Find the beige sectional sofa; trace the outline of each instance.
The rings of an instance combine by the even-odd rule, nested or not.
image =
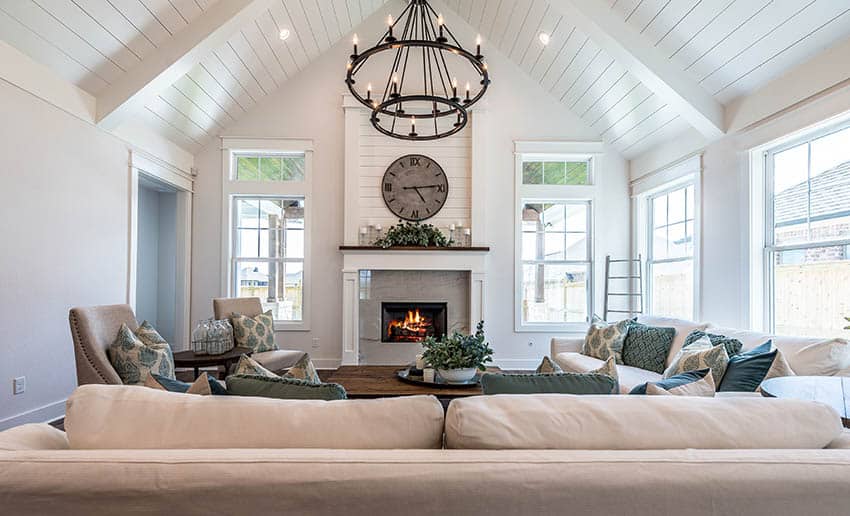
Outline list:
[[[703,323],[671,318],[648,316],[639,316],[638,322],[652,326],[671,327],[676,329],[672,347],[668,355],[665,365],[669,366],[671,361],[682,347],[688,335],[695,330],[736,338],[742,342],[744,351],[754,348],[769,340],[781,351],[795,374],[811,376],[850,376],[850,342],[841,338],[830,339],[803,337],[781,336],[717,326],[709,323]],[[570,338],[552,338],[551,343],[551,357],[563,370],[571,372],[586,372],[595,370],[603,365],[603,361],[581,354],[584,337],[572,337]],[[621,393],[627,393],[640,384],[659,380],[663,377],[655,372],[624,365],[618,365],[618,371]]]
[[[226,514],[357,515],[396,514],[439,515],[614,515],[832,515],[847,514],[850,507],[850,438],[833,409],[813,402],[755,398],[712,398],[539,395],[476,397],[453,401],[444,417],[439,402],[433,397],[331,401],[293,401],[232,397],[208,397],[121,386],[89,385],[78,388],[68,401],[67,434],[46,425],[26,425],[0,433],[0,511],[3,515]]]

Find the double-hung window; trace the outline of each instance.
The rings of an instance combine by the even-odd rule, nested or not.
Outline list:
[[[647,211],[647,246],[648,288],[650,313],[686,319],[694,319],[694,279],[695,207],[694,184],[681,185],[649,196]]]
[[[227,232],[225,236],[227,258],[223,274],[225,295],[235,297],[259,297],[264,310],[272,310],[277,330],[294,329],[309,329],[309,288],[310,166],[312,153],[307,142],[280,141],[280,147],[294,147],[299,150],[275,148],[274,141],[247,142],[241,140],[230,143],[234,147],[224,149],[226,174],[223,190]],[[235,146],[240,144],[251,143],[263,148],[259,150],[243,150]]]
[[[763,253],[764,262],[766,310],[768,329],[779,334],[822,336],[849,335],[843,328],[847,323],[843,318],[850,315],[850,178],[850,124],[846,122],[838,126],[828,127],[765,151],[765,243]]]
[[[593,157],[580,155],[517,154],[517,249],[516,326],[519,331],[558,331],[585,328],[592,313],[592,179]]]

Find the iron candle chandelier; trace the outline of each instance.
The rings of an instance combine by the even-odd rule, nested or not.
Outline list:
[[[370,122],[381,133],[398,139],[419,141],[440,139],[456,133],[465,127],[468,121],[468,108],[483,97],[490,82],[487,66],[481,53],[481,38],[477,37],[475,54],[464,49],[439,15],[426,0],[411,0],[396,20],[389,16],[387,22],[388,27],[376,45],[362,52],[358,52],[358,37],[354,35],[353,52],[347,65],[346,84],[354,97],[371,110]],[[373,92],[372,83],[358,84],[356,77],[370,61],[374,63],[383,59],[390,68],[382,92]],[[450,68],[460,69],[468,77],[463,94],[459,96],[457,75]]]

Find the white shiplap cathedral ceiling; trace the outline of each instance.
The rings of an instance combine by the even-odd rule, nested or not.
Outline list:
[[[460,17],[554,97],[585,121],[626,157],[631,157],[691,126],[710,137],[723,131],[723,106],[850,36],[850,1],[834,0],[443,0],[447,18]],[[0,37],[97,98],[105,120],[125,109],[193,153],[245,112],[299,72],[379,9],[396,15],[400,2],[381,0],[0,0]],[[550,34],[549,45],[541,44],[539,34]],[[289,38],[281,42],[280,30],[290,30]]]

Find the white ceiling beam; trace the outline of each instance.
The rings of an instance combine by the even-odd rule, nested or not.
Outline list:
[[[214,4],[189,25],[178,32],[168,41],[106,88],[97,97],[97,124],[107,129],[113,129],[129,118],[188,71],[204,57],[221,45],[242,26],[256,19],[274,0],[223,0]]]
[[[617,12],[610,8],[609,3],[601,0],[564,0],[550,4],[622,65],[662,100],[673,107],[676,112],[702,134],[712,140],[724,135],[724,107],[702,87],[680,70],[632,26],[628,25]]]

